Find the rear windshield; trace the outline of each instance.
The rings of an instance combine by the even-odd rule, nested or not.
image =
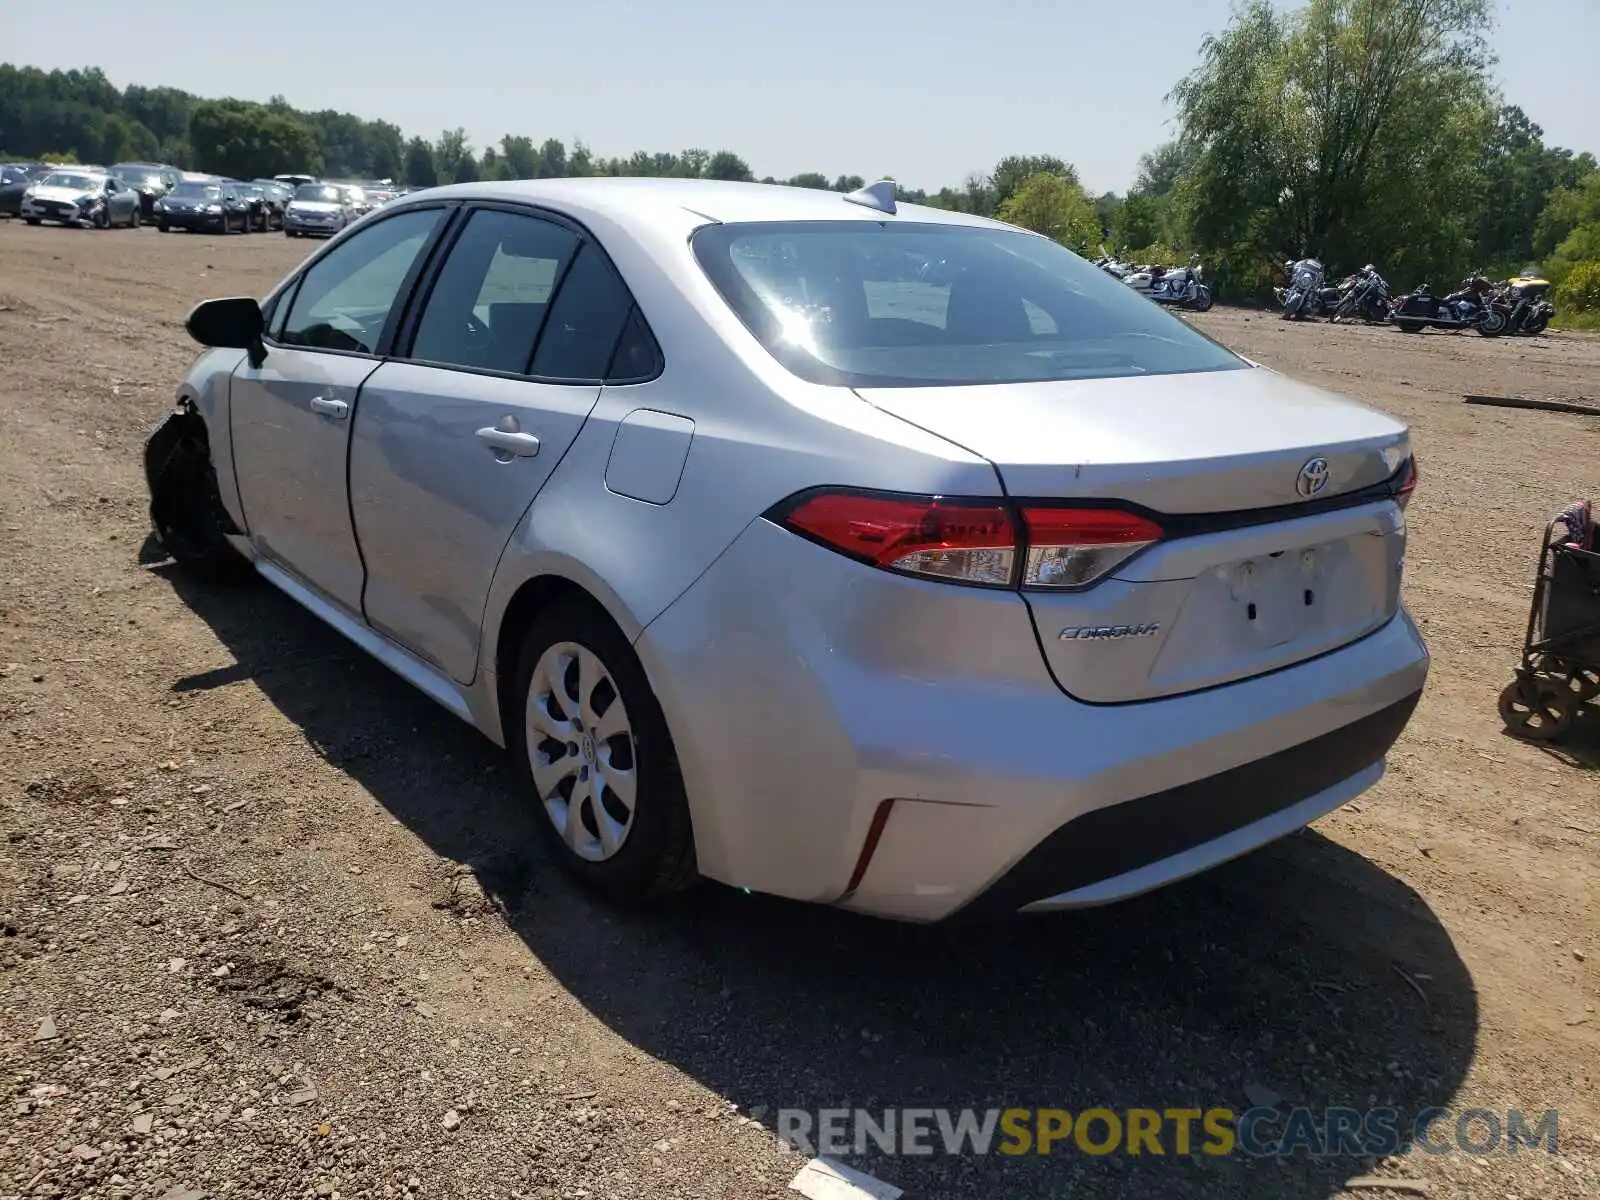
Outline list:
[[[1049,239],[1007,229],[851,221],[723,224],[704,227],[693,236],[692,249],[718,291],[765,348],[793,373],[812,382],[849,386],[931,386],[1102,378],[1245,368],[1244,361],[1104,272]]]

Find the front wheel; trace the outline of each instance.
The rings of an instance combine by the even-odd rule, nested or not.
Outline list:
[[[40,226],[42,223],[42,218],[32,217],[25,217],[24,219],[26,224],[30,226]]]
[[[1214,302],[1211,290],[1207,285],[1197,285],[1190,306],[1195,311],[1203,313],[1209,311],[1212,307]]]
[[[536,617],[523,640],[506,718],[514,772],[539,811],[535,819],[565,869],[585,885],[617,902],[635,902],[685,889],[697,878],[692,830],[681,775],[665,719],[640,662],[624,636],[591,600],[562,600]]]
[[[1507,322],[1505,315],[1497,310],[1489,309],[1476,327],[1478,333],[1485,337],[1495,337],[1504,332]]]
[[[1396,324],[1402,333],[1411,334],[1416,334],[1421,332],[1423,328],[1423,324],[1419,322],[1407,320],[1396,320]]]
[[[112,224],[109,207],[103,204],[92,219],[92,224],[96,229],[103,230],[111,228]]]

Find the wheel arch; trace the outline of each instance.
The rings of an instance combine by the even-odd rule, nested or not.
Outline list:
[[[643,630],[620,599],[605,583],[577,563],[551,562],[530,570],[516,572],[516,579],[504,579],[504,565],[491,590],[480,654],[480,674],[488,673],[492,682],[490,701],[501,726],[498,741],[505,742],[507,721],[514,719],[515,666],[522,640],[531,623],[554,603],[569,599],[579,599],[613,624],[631,647]]]

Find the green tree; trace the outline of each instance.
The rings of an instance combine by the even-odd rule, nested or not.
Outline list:
[[[1001,159],[991,174],[988,183],[993,195],[993,203],[998,207],[1010,200],[1023,185],[1041,173],[1056,176],[1067,180],[1076,186],[1079,182],[1076,171],[1071,165],[1052,155],[1012,155]]]
[[[432,148],[426,140],[420,137],[413,137],[407,145],[404,167],[404,177],[406,185],[413,188],[426,188],[436,186],[439,182],[439,175]]]
[[[506,179],[530,179],[536,177],[539,164],[539,155],[530,137],[506,135],[500,141],[500,155]]]
[[[317,173],[324,169],[317,130],[306,120],[263,105],[235,100],[197,102],[191,113],[189,137],[198,166],[204,171],[247,179],[289,171]]]
[[[755,177],[748,163],[738,155],[730,151],[720,150],[711,155],[702,173],[705,178],[732,181],[753,181]]]
[[[1300,10],[1280,11],[1267,0],[1247,0],[1224,32],[1204,40],[1200,64],[1173,89],[1180,122],[1179,154],[1192,160],[1177,176],[1193,237],[1218,265],[1229,286],[1258,287],[1265,262],[1312,252],[1331,262],[1387,261],[1392,274],[1425,269],[1457,270],[1472,253],[1477,215],[1474,171],[1494,115],[1483,38],[1490,21],[1490,0],[1309,0]]]
[[[451,177],[454,183],[467,183],[476,182],[481,178],[479,165],[472,151],[468,148],[464,150],[456,162],[454,171]]]
[[[826,176],[816,172],[807,172],[790,177],[786,182],[788,186],[821,190],[828,190],[830,186]]]
[[[470,141],[464,129],[459,127],[452,130],[445,130],[440,136],[433,149],[433,156],[439,179],[445,182],[456,182],[457,171],[463,158],[472,154]]]
[[[1062,174],[1040,172],[1023,181],[996,211],[999,219],[1045,235],[1081,253],[1097,243],[1101,235],[1100,223],[1093,203],[1074,179]]]

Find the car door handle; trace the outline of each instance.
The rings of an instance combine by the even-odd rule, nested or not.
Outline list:
[[[314,412],[326,415],[336,420],[342,420],[347,416],[349,408],[348,402],[331,397],[320,396],[313,398],[310,402],[310,408]]]
[[[491,427],[485,427],[476,430],[476,437],[495,450],[517,457],[534,457],[539,453],[540,441],[536,436],[525,432],[517,432]]]

